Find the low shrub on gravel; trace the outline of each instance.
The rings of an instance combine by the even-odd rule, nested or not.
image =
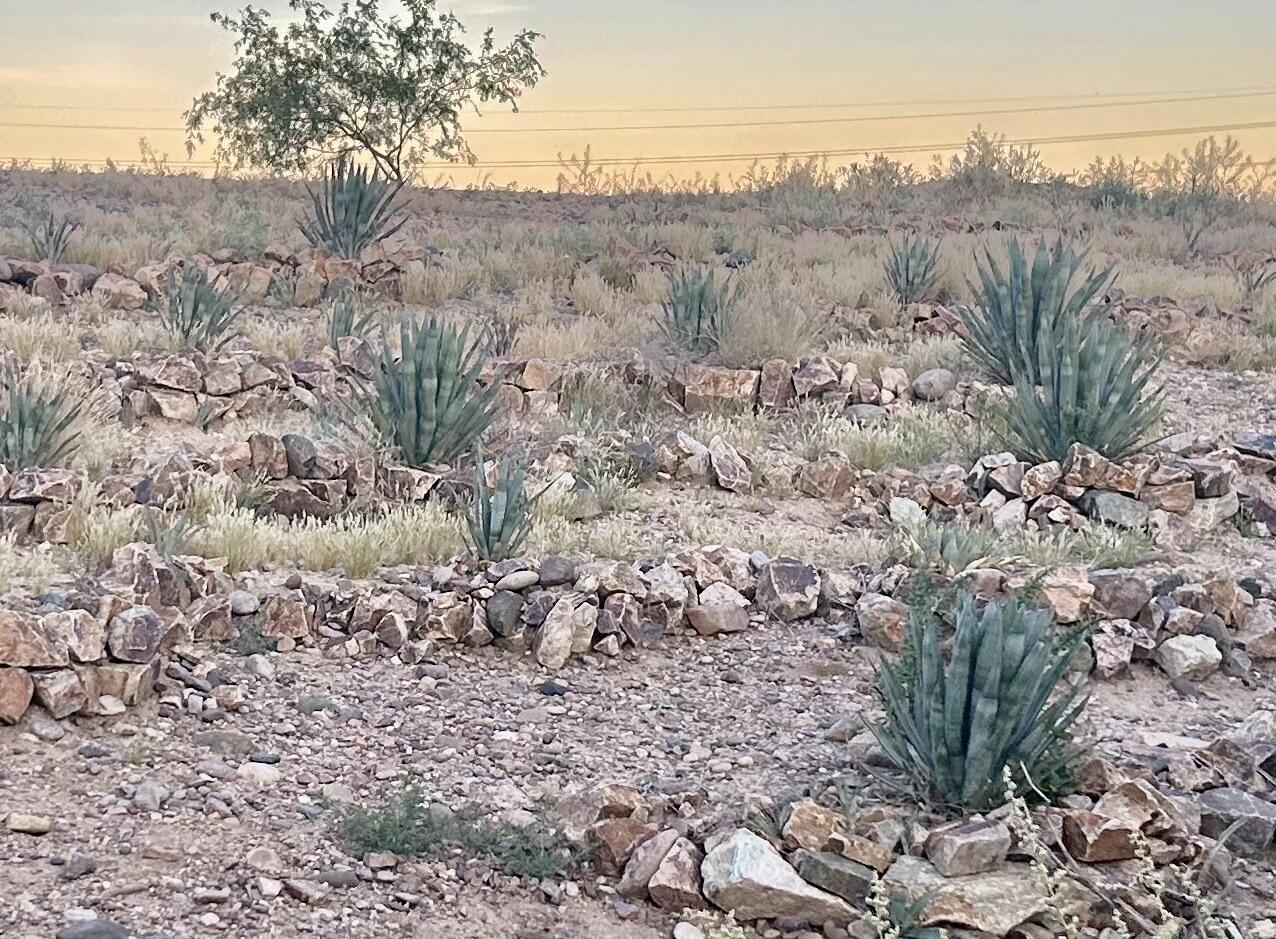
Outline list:
[[[1083,631],[1066,637],[1055,632],[1049,611],[1028,608],[1017,600],[995,601],[978,608],[974,599],[964,594],[957,602],[954,637],[947,657],[941,649],[940,623],[934,617],[914,611],[904,654],[880,670],[877,685],[886,717],[871,729],[890,759],[909,776],[920,795],[945,809],[986,811],[1003,803],[1007,768],[1017,785],[1050,798],[1069,792],[1079,752],[1070,731],[1086,704],[1077,688],[1055,690],[1084,638]]]
[[[379,808],[353,808],[344,815],[340,824],[342,838],[351,852],[360,856],[373,851],[390,852],[402,856],[424,856],[441,857],[458,850],[464,854],[488,857],[507,874],[538,879],[562,877],[585,861],[585,855],[567,843],[563,837],[538,821],[522,828],[486,819],[471,807],[455,813],[440,805],[430,806],[420,789],[409,787],[386,799]]]

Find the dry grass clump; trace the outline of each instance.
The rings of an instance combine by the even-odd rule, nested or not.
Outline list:
[[[41,593],[54,580],[67,572],[68,568],[64,557],[47,544],[28,546],[18,544],[16,532],[0,533],[0,595],[22,586],[35,595]]]
[[[1272,333],[1272,322],[1265,314],[1258,322],[1259,331],[1257,335],[1233,322],[1219,321],[1202,324],[1189,335],[1182,349],[1182,355],[1190,363],[1241,372],[1248,371],[1276,371],[1276,333]]]
[[[274,319],[256,317],[240,321],[238,332],[248,347],[256,351],[280,356],[289,360],[299,359],[322,346],[323,336],[318,322],[279,321]]]
[[[48,311],[47,307],[25,314],[0,315],[0,348],[11,351],[20,363],[27,363],[39,359],[47,362],[64,361],[73,357],[81,352],[80,332],[73,323]]]
[[[586,316],[610,320],[618,318],[624,314],[628,307],[628,296],[626,292],[609,284],[600,273],[590,270],[582,270],[573,278],[568,294],[574,308],[579,313]]]
[[[444,257],[436,262],[410,268],[402,278],[402,296],[405,303],[417,305],[438,306],[451,299],[472,297],[480,291],[486,281],[481,260],[469,258]]]
[[[1208,305],[1218,309],[1236,310],[1244,299],[1237,279],[1231,271],[1221,267],[1197,267],[1187,268],[1167,262],[1122,262],[1116,284],[1128,295],[1141,298],[1160,296],[1171,298],[1184,307]]]
[[[769,358],[797,359],[813,351],[827,324],[830,308],[819,300],[811,286],[792,274],[754,265],[737,275],[738,292],[728,318],[725,330],[714,359],[724,365],[735,367],[754,367]]]
[[[306,519],[292,523],[258,517],[251,510],[240,508],[209,515],[192,537],[192,550],[206,557],[227,557],[229,570],[236,571],[289,563],[311,570],[341,569],[351,578],[366,577],[382,565],[431,564],[452,556],[465,549],[458,520],[437,504],[396,507],[380,513],[342,515],[332,520]]]
[[[931,407],[905,405],[894,408],[886,422],[865,427],[837,413],[817,408],[804,409],[790,427],[790,446],[809,460],[829,452],[840,452],[856,467],[879,472],[893,467],[916,468],[939,462],[952,453],[968,422]]]

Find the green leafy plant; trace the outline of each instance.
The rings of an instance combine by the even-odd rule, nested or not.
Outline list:
[[[866,922],[876,930],[880,939],[946,939],[946,931],[937,927],[923,927],[919,925],[925,911],[934,897],[935,891],[930,891],[911,901],[904,892],[891,892],[884,879],[875,879],[870,890],[865,917]]]
[[[476,470],[474,499],[466,518],[471,541],[478,556],[486,560],[503,560],[516,554],[529,535],[532,527],[531,501],[525,491],[526,467],[503,458],[497,466],[495,485],[488,486],[484,464],[480,456]]]
[[[185,553],[192,538],[201,530],[201,526],[195,523],[187,513],[158,513],[152,509],[146,513],[146,540],[155,547],[163,559],[169,560],[178,555]]]
[[[172,273],[168,274],[166,291],[167,303],[161,309],[165,329],[183,346],[207,353],[217,353],[233,338],[232,328],[240,313],[235,307],[238,301],[237,295],[230,291],[219,290],[210,282],[205,271],[193,263],[184,268],[180,280]]]
[[[423,322],[400,322],[400,352],[397,356],[383,336],[381,360],[371,387],[356,386],[354,403],[384,439],[397,448],[408,465],[419,467],[432,463],[450,461],[476,445],[497,415],[496,397],[500,386],[494,382],[481,389],[476,383],[487,359],[477,343],[470,341],[468,325],[462,331],[433,317]]]
[[[1037,463],[1064,459],[1073,443],[1082,443],[1112,460],[1121,460],[1145,448],[1164,411],[1164,389],[1152,386],[1164,354],[1148,340],[1127,335],[1121,328],[1102,317],[1069,317],[1055,330],[1050,347],[1041,349],[1037,381],[1022,373],[1014,372],[1015,395],[1004,403],[1004,442],[1019,458]]]
[[[900,303],[905,305],[924,301],[933,296],[939,276],[940,243],[908,232],[899,244],[890,243],[890,252],[885,265],[885,276],[891,291]]]
[[[81,226],[80,222],[68,216],[60,217],[51,209],[44,214],[42,223],[20,223],[30,239],[37,260],[44,260],[55,264],[61,262],[72,236]]]
[[[393,183],[382,178],[377,171],[354,165],[342,156],[325,173],[322,187],[317,191],[307,186],[311,201],[311,212],[299,225],[303,235],[312,245],[326,249],[339,258],[357,259],[366,248],[396,233],[407,222],[406,218],[396,218],[403,210],[396,200],[403,183]]]
[[[338,349],[340,339],[350,337],[365,338],[375,320],[375,313],[370,310],[365,310],[359,299],[350,292],[344,292],[334,299],[328,311],[327,324],[328,345],[334,350]]]
[[[390,6],[373,0],[350,0],[331,5],[323,0],[289,0],[286,24],[280,25],[259,5],[246,7],[237,15],[214,13],[211,20],[234,36],[234,58],[228,71],[217,75],[216,88],[197,97],[185,116],[189,148],[203,142],[206,128],[216,135],[215,158],[236,168],[254,165],[288,175],[312,170],[318,162],[348,154],[360,154],[391,179],[404,180],[421,170],[427,160],[474,161],[461,129],[462,116],[484,104],[499,103],[511,106],[546,73],[534,54],[539,33],[520,29],[506,46],[497,46],[490,28],[477,42],[467,40],[464,24],[450,12],[437,13],[435,0],[402,0]]]
[[[1086,704],[1076,688],[1055,689],[1084,638],[1082,631],[1064,639],[1056,634],[1048,611],[1026,608],[1017,600],[990,602],[981,611],[967,594],[958,599],[952,650],[946,660],[941,648],[939,623],[932,617],[917,614],[911,618],[906,654],[879,670],[877,686],[886,715],[870,728],[887,754],[909,776],[920,794],[942,806],[980,812],[1000,805],[1004,795],[1003,771],[1008,767],[1015,779],[1050,797],[1069,791],[1077,751],[1070,730]]]
[[[1011,385],[1019,375],[1032,384],[1041,383],[1042,356],[1050,354],[1056,344],[1056,334],[1061,325],[1086,316],[1092,301],[1111,279],[1113,268],[1089,270],[1077,281],[1086,257],[1060,238],[1052,247],[1041,242],[1030,265],[1017,239],[1009,242],[1008,264],[1005,273],[987,248],[978,270],[980,286],[970,285],[980,303],[961,312],[960,318],[965,328],[963,343],[968,354],[998,383]]]
[[[704,355],[716,350],[722,342],[730,323],[730,315],[736,295],[730,281],[721,281],[713,268],[683,266],[669,276],[669,297],[663,304],[664,319],[663,327],[666,334],[674,343],[694,355]]]
[[[69,384],[33,369],[22,373],[11,363],[0,369],[0,464],[14,471],[27,468],[60,466],[70,460],[80,448],[83,437],[83,414],[81,398]]]
[[[512,355],[516,346],[520,329],[519,319],[513,314],[494,311],[484,331],[484,339],[485,345],[490,355],[498,358]]]
[[[457,848],[469,854],[488,857],[507,874],[538,879],[560,877],[579,867],[588,855],[573,848],[562,836],[539,821],[522,829],[483,818],[475,808],[467,807],[454,813],[442,807],[431,808],[420,789],[408,787],[376,808],[354,808],[346,812],[340,823],[341,835],[348,848],[358,856],[373,851],[389,851],[401,856],[441,856],[450,848]]]

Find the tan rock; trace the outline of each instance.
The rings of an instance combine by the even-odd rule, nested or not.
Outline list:
[[[825,807],[808,799],[796,802],[791,805],[781,832],[786,844],[792,848],[803,848],[813,851],[821,851],[825,849],[834,833],[846,833],[850,822],[844,813]]]
[[[684,407],[688,413],[694,414],[712,412],[721,409],[747,410],[752,408],[759,384],[759,372],[745,369],[732,369],[696,364],[690,364],[683,367],[678,377]]]
[[[41,620],[32,615],[9,610],[0,610],[0,666],[33,667],[38,668],[64,666],[68,664],[68,654],[66,646],[59,643],[55,637],[51,636]]]
[[[85,690],[76,673],[68,668],[51,672],[38,672],[33,674],[34,690],[35,699],[56,719],[64,718],[81,710],[87,702]]]
[[[278,638],[301,639],[308,635],[310,630],[306,608],[302,601],[286,596],[273,595],[267,597],[262,607],[262,636],[269,638]]]
[[[705,903],[702,891],[700,869],[703,856],[695,844],[686,838],[679,838],[666,854],[647,884],[647,891],[652,902],[662,909],[672,911],[703,908]]]
[[[0,667],[0,724],[16,724],[27,710],[33,695],[34,687],[29,673],[23,669],[17,668]]]

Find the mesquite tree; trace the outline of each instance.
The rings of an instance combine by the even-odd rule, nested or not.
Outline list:
[[[238,168],[252,166],[283,172],[304,172],[338,157],[363,157],[396,181],[408,178],[428,159],[475,162],[460,128],[463,110],[494,102],[517,108],[518,98],[546,74],[534,51],[540,33],[520,30],[506,47],[498,47],[489,28],[475,49],[464,42],[464,26],[453,14],[435,12],[436,0],[399,0],[407,17],[382,15],[377,0],[344,0],[335,11],[320,0],[288,0],[296,18],[281,29],[265,11],[249,6],[236,15],[213,13],[210,19],[235,35],[233,70],[217,75],[216,88],[196,98],[186,116],[188,150],[203,142],[206,129],[216,136],[216,157]]]

